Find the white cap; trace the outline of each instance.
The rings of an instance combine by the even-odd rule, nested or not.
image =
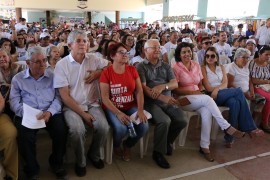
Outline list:
[[[186,37],[187,38],[183,38],[182,41],[182,42],[191,43],[192,43],[192,40],[190,38]]]
[[[40,39],[43,38],[48,37],[46,36],[50,37],[51,36],[47,33],[44,33],[44,32],[40,34]]]
[[[44,31],[42,32],[45,32],[49,30],[46,28],[42,30]]]
[[[102,37],[104,36],[102,34],[98,34],[97,37],[97,38]]]
[[[246,42],[246,44],[250,43],[254,43],[252,44],[256,45],[256,41],[253,39],[248,39]]]

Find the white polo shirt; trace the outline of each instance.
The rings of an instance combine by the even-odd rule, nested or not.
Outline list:
[[[261,45],[269,45],[270,43],[270,27],[263,26],[261,27],[257,30],[257,33],[255,38],[258,39],[258,44]]]
[[[85,79],[89,74],[88,70],[94,71],[103,68],[108,65],[109,61],[97,57],[92,53],[85,54],[85,58],[81,64],[75,61],[71,54],[70,54],[59,61],[56,65],[54,72],[54,88],[59,88],[68,86],[70,91],[70,96],[86,111],[88,105],[99,106],[99,101],[100,97],[99,92],[99,83],[97,79],[90,84],[86,84]]]

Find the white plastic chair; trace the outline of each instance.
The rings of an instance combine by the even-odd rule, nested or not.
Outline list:
[[[184,111],[186,114],[188,119],[187,126],[183,129],[179,135],[179,146],[184,146],[185,144],[187,134],[189,125],[189,120],[190,122],[191,117],[198,115],[199,116],[198,121],[197,125],[198,123],[199,125],[200,115],[195,111]],[[211,134],[210,136],[211,140],[215,140],[217,136],[219,129],[220,129],[219,126],[214,118],[213,117],[211,129]],[[226,111],[230,109],[227,107],[222,106],[218,107],[221,113],[224,113],[222,112]]]
[[[106,143],[104,149],[105,147],[105,156],[104,158],[106,163],[108,164],[112,164],[113,148],[113,133],[112,128],[110,128],[109,133],[108,132]],[[143,139],[142,137],[139,141],[140,145],[140,158],[143,158],[144,152],[144,144]]]
[[[211,139],[214,140],[216,139],[218,132],[220,128],[215,119],[213,118],[211,130]],[[229,111],[229,107],[221,106],[218,107],[221,113],[223,113],[225,111]]]
[[[0,164],[0,179],[4,179],[4,178],[6,175],[5,171],[1,163]]]
[[[186,127],[180,132],[179,137],[179,146],[184,146],[185,144],[187,134],[189,126],[190,119],[194,116],[196,116],[196,115],[200,117],[200,115],[195,111],[184,111],[186,114],[188,121]],[[199,117],[198,120],[199,122]]]

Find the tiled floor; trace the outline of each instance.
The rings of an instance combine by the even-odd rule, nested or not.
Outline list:
[[[140,160],[139,153],[139,143],[133,150],[133,157],[131,162],[125,162],[120,159],[113,158],[113,163],[110,165],[106,165],[104,169],[100,170],[96,169],[89,163],[87,167],[87,176],[80,178],[76,177],[73,168],[74,165],[73,160],[74,157],[69,157],[66,167],[68,171],[68,176],[70,180],[101,180],[105,179],[112,180],[135,180],[176,179],[182,179],[191,180],[195,179],[204,180],[232,180],[236,179],[247,180],[270,180],[268,171],[270,166],[270,135],[266,134],[262,137],[251,139],[247,136],[234,142],[233,148],[229,149],[224,147],[223,134],[221,130],[216,140],[211,143],[211,149],[215,158],[215,162],[207,162],[198,152],[200,133],[200,129],[196,129],[193,119],[190,124],[186,145],[183,147],[176,146],[172,156],[168,157],[167,158],[171,165],[171,169],[161,169],[155,164],[151,157],[152,143],[149,144],[148,152],[144,158]],[[56,179],[52,173],[48,169],[48,164],[47,159],[51,150],[48,134],[44,133],[38,135],[38,157],[41,167],[40,180],[50,180]],[[152,142],[152,138],[150,135],[150,142]],[[24,179],[22,174],[20,179]],[[261,157],[264,153],[268,153]]]

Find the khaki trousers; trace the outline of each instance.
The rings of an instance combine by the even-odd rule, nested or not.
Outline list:
[[[6,174],[14,180],[18,180],[18,151],[16,138],[17,134],[16,128],[15,128],[8,115],[4,114],[0,114],[0,151],[4,150],[4,157],[2,162],[1,162],[6,172]]]

